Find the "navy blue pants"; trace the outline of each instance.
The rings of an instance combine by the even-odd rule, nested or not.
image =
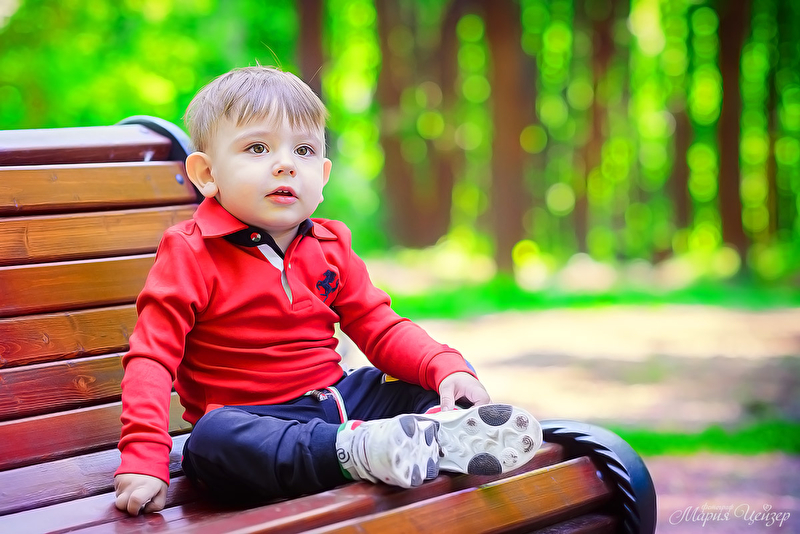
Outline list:
[[[184,447],[183,470],[190,479],[219,499],[241,503],[255,503],[319,492],[338,486],[347,481],[336,456],[335,439],[342,420],[369,420],[387,418],[404,413],[422,413],[439,403],[438,393],[400,381],[383,382],[383,372],[370,367],[359,369],[344,377],[331,388],[278,405],[244,406],[226,406],[207,413],[198,421]]]

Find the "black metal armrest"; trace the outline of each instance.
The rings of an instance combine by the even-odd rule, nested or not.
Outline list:
[[[547,420],[542,422],[544,437],[548,442],[561,444],[570,457],[589,456],[602,472],[603,478],[616,490],[611,505],[616,516],[623,517],[620,531],[632,534],[646,534],[655,532],[657,516],[657,507],[655,489],[651,476],[641,457],[634,451],[630,445],[616,434],[599,426],[568,420]]]

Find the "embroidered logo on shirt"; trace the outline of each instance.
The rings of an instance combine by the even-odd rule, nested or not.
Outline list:
[[[320,291],[319,295],[323,298],[323,301],[327,301],[329,295],[338,289],[339,283],[335,272],[331,270],[327,270],[322,277],[316,284],[316,288]]]

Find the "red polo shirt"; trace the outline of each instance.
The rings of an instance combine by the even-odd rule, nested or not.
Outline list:
[[[141,473],[169,481],[168,457],[172,442],[168,434],[169,398],[173,381],[185,410],[184,419],[193,424],[204,414],[208,405],[252,405],[281,403],[335,383],[342,375],[333,327],[337,322],[376,367],[402,380],[434,390],[448,374],[460,371],[471,372],[458,352],[431,339],[420,327],[391,311],[389,296],[371,284],[364,262],[351,250],[351,234],[342,222],[316,219],[306,222],[282,258],[270,245],[240,246],[233,242],[262,241],[260,233],[229,214],[215,199],[205,199],[191,219],[166,230],[144,288],[137,301],[139,319],[130,340],[130,350],[124,357],[122,432],[119,446],[123,458],[117,473]]]

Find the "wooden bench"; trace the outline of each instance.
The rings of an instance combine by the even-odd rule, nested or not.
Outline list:
[[[12,534],[47,532],[299,532],[317,529],[327,532],[492,532],[541,530],[545,532],[653,532],[655,527],[655,495],[650,477],[640,458],[619,438],[603,429],[571,422],[546,422],[546,443],[530,465],[505,477],[443,476],[411,490],[354,482],[327,492],[249,509],[230,509],[208,501],[181,475],[180,454],[190,426],[181,419],[182,408],[174,394],[169,425],[175,442],[171,458],[172,480],[164,512],[131,518],[115,509],[112,477],[119,460],[121,358],[136,321],[134,303],[152,263],[163,229],[191,216],[199,199],[185,174],[183,164],[189,141],[180,129],[156,118],[134,117],[114,126],[0,132],[0,532]]]

